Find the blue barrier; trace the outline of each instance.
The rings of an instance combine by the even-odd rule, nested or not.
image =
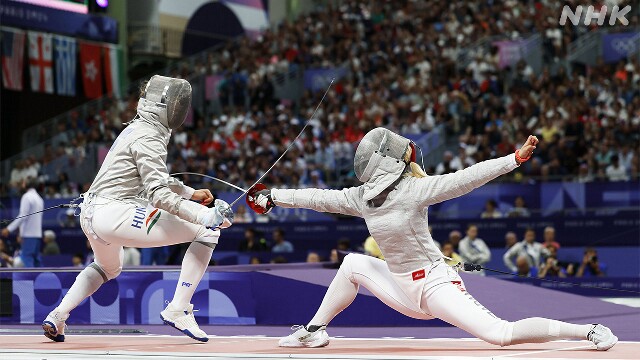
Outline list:
[[[196,319],[200,324],[287,325],[303,323],[313,316],[336,272],[331,269],[323,269],[321,265],[287,264],[256,267],[243,266],[210,268],[197,287],[192,302],[197,310]],[[159,313],[173,296],[178,278],[178,267],[163,267],[152,269],[125,270],[119,277],[106,283],[92,296],[80,304],[72,313],[68,324],[161,324]],[[544,316],[561,320],[578,317],[587,321],[585,314],[594,317],[628,313],[629,307],[605,303],[598,300],[477,275],[461,274],[466,288],[481,303],[497,315],[509,320],[533,316]],[[25,324],[39,323],[56,306],[72,284],[80,268],[67,268],[25,272],[0,271],[0,283],[11,287],[11,305],[0,312],[0,324],[20,323]],[[386,306],[361,286],[360,294],[351,306],[337,317],[331,325],[362,326],[447,326],[437,319],[426,322],[408,318]],[[597,285],[620,286],[630,290],[638,288],[638,277],[626,279],[598,279]],[[612,296],[611,294],[593,293],[599,296]]]

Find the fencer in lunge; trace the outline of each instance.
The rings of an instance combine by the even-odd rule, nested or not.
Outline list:
[[[463,195],[499,176],[508,173],[530,158],[538,142],[536,137],[530,136],[522,147],[513,154],[485,161],[451,174],[436,176],[427,176],[419,165],[415,163],[415,147],[409,140],[384,128],[376,128],[367,133],[357,147],[354,164],[355,175],[365,184],[361,186],[337,190],[303,189],[275,189],[257,191],[250,199],[264,211],[277,206],[289,208],[307,208],[317,211],[345,214],[364,218],[370,233],[377,241],[386,261],[360,254],[350,254],[346,256],[315,315],[306,326],[297,326],[294,333],[279,340],[281,347],[321,347],[330,343],[326,327],[335,316],[352,303],[361,284],[388,306],[409,317],[425,320],[439,318],[489,343],[503,346],[526,343],[538,343],[561,339],[587,339],[593,342],[598,350],[608,350],[618,341],[607,327],[597,324],[579,325],[543,318],[529,318],[513,322],[502,320],[475,300],[466,290],[456,268],[446,265],[429,232],[427,218],[428,206]]]
[[[74,308],[93,293],[105,282],[118,276],[122,270],[123,258],[123,246],[145,248],[191,242],[184,257],[174,297],[159,315],[165,324],[171,325],[194,339],[205,342],[208,338],[195,321],[191,299],[209,263],[220,234],[220,229],[230,226],[233,220],[233,213],[226,202],[216,199],[212,208],[207,207],[214,199],[208,189],[196,190],[169,176],[166,163],[167,149],[172,129],[178,128],[184,121],[191,102],[191,85],[185,80],[155,75],[151,78],[143,89],[137,107],[137,115],[119,135],[112,146],[90,188],[84,195],[80,216],[83,231],[90,241],[96,260],[80,272],[75,281],[58,306],[47,316],[42,325],[46,336],[57,342],[64,341],[65,322]]]

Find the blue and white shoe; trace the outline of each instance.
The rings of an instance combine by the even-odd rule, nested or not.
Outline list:
[[[42,327],[44,331],[44,335],[50,339],[56,342],[64,342],[65,338],[64,331],[66,326],[65,322],[68,318],[70,314],[63,314],[55,309],[46,317],[42,324]]]
[[[165,309],[159,314],[164,323],[173,327],[190,337],[201,342],[207,342],[209,339],[206,333],[200,329],[193,314],[193,304],[189,304],[186,308],[178,308],[169,303]]]

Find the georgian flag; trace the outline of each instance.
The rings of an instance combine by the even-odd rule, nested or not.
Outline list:
[[[32,91],[37,92],[53,93],[53,73],[52,50],[52,36],[49,34],[38,32],[28,32],[29,46],[29,58],[31,85]]]

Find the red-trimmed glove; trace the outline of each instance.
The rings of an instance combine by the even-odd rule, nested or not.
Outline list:
[[[515,152],[515,158],[517,163],[520,164],[521,164],[527,161],[531,158],[532,155],[529,155],[529,157],[523,158],[519,156],[519,150],[521,149],[517,149]]]
[[[258,214],[266,214],[270,212],[276,205],[273,200],[271,196],[271,190],[267,189],[265,185],[258,183],[247,192],[246,199],[247,205]]]

